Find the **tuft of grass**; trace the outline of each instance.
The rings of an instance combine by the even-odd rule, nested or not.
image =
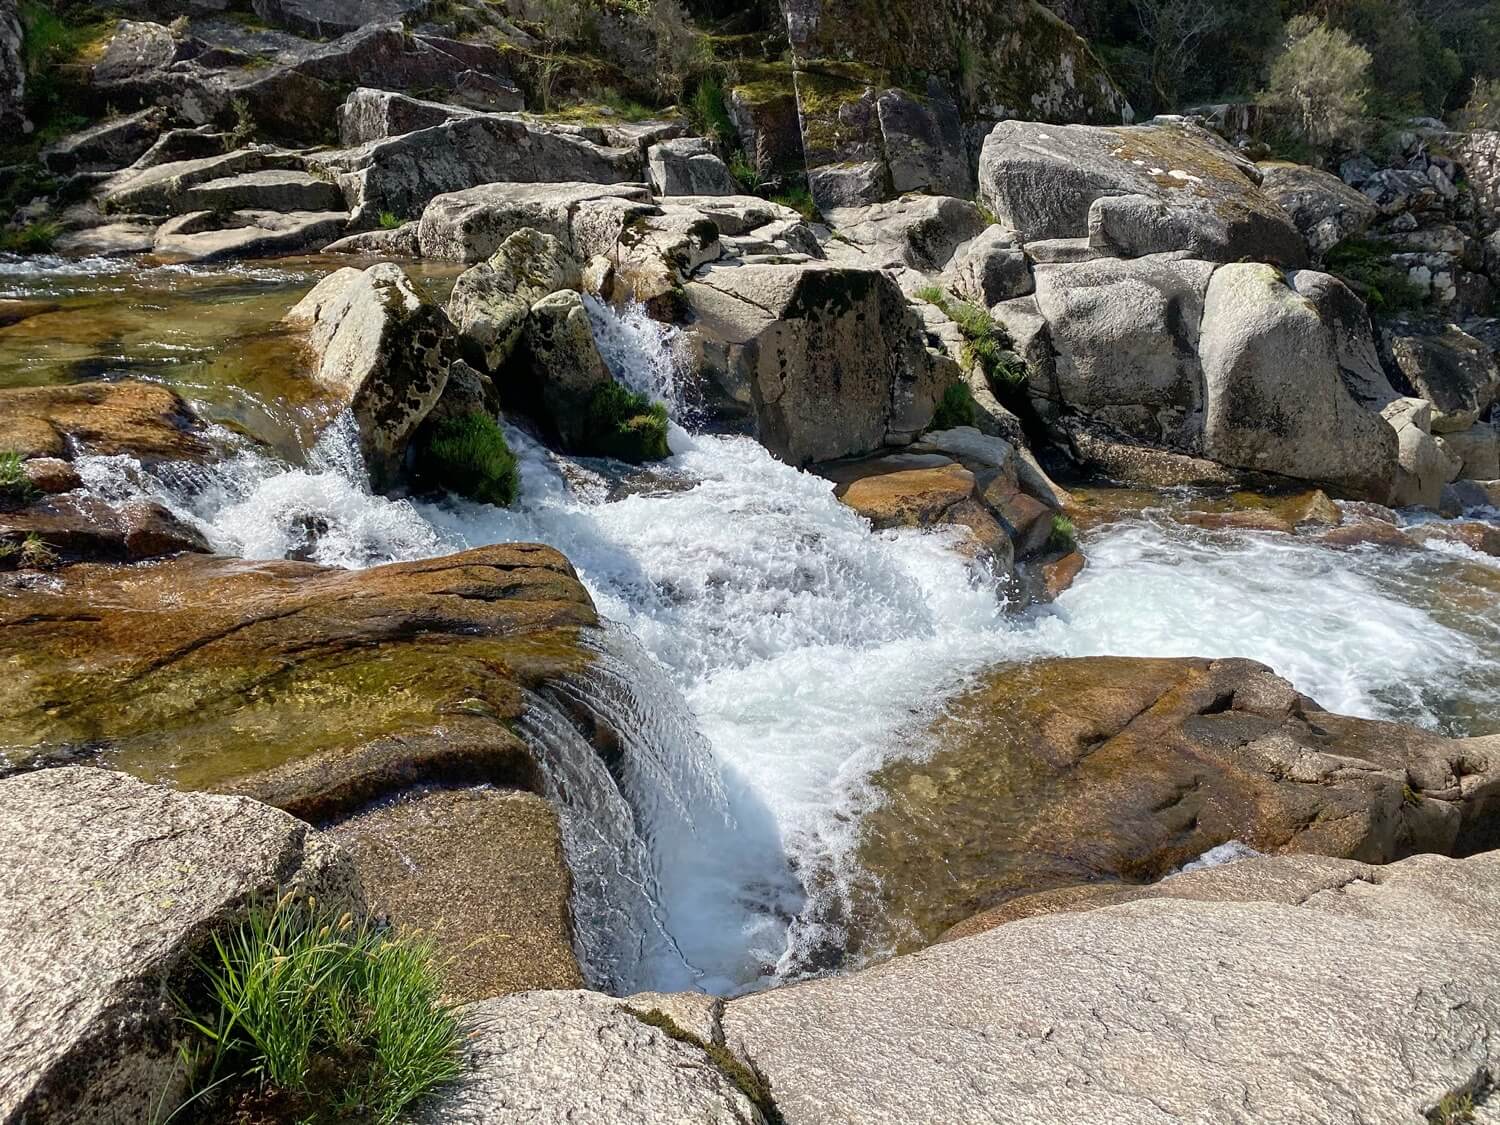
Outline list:
[[[984,308],[969,302],[958,300],[938,286],[930,285],[918,290],[917,297],[936,306],[956,324],[965,340],[961,361],[966,366],[978,366],[997,393],[1019,390],[1027,382],[1027,374],[1023,366],[1017,364],[1009,348],[1010,340]]]
[[[730,171],[742,189],[748,194],[758,194],[762,185],[758,170],[743,150],[736,149],[731,155],[728,165]]]
[[[1052,517],[1052,529],[1047,543],[1050,549],[1064,553],[1069,553],[1077,549],[1076,529],[1072,520],[1065,516],[1058,514]]]
[[[424,483],[482,502],[504,507],[513,504],[519,490],[519,475],[517,462],[498,423],[487,414],[475,411],[444,419],[436,424],[417,463],[417,475]]]
[[[1414,788],[1408,783],[1403,785],[1402,796],[1403,805],[1408,806],[1418,806],[1422,803],[1422,798]]]
[[[378,218],[378,222],[381,229],[388,230],[396,229],[404,225],[404,220],[392,212],[388,211],[382,211]]]
[[[771,201],[795,210],[810,222],[818,219],[819,213],[809,190],[804,184],[796,184],[772,196]]]
[[[28,534],[19,546],[18,561],[23,568],[38,569],[48,569],[57,565],[60,560],[56,551],[42,539],[36,532]]]
[[[37,494],[37,490],[25,471],[23,460],[17,452],[0,452],[0,502],[19,503],[27,502]]]
[[[23,254],[39,254],[49,251],[61,232],[60,224],[50,220],[38,220],[19,228],[0,231],[0,252]]]
[[[664,459],[670,455],[667,440],[668,416],[664,407],[612,380],[595,389],[588,406],[586,427],[588,448],[590,452],[635,463]]]
[[[728,145],[736,142],[737,134],[728,110],[724,86],[717,76],[711,74],[703,77],[697,85],[689,109],[689,114],[694,123],[702,133],[712,135]]]
[[[84,126],[88,119],[79,113],[87,99],[87,81],[74,64],[84,60],[112,34],[115,22],[111,13],[101,5],[67,5],[47,0],[22,0],[17,9],[23,29],[22,60],[27,76],[26,110],[37,126],[37,139],[46,142]]]
[[[947,388],[933,415],[929,428],[933,430],[945,430],[963,426],[973,426],[975,421],[975,405],[972,393],[965,382],[957,382]]]
[[[674,1040],[696,1047],[705,1052],[713,1063],[723,1072],[760,1112],[767,1125],[785,1125],[785,1120],[773,1100],[768,1086],[763,1076],[742,1062],[724,1046],[708,1042],[680,1027],[670,1016],[658,1009],[644,1011],[628,1007],[624,1010],[642,1023],[661,1031]]]
[[[233,97],[230,106],[233,116],[233,122],[229,132],[227,143],[230,149],[236,149],[246,146],[255,140],[259,132],[259,126],[247,101],[242,97]]]
[[[182,1021],[196,1033],[185,1059],[197,1090],[185,1105],[230,1093],[282,1107],[288,1119],[316,1123],[355,1119],[393,1125],[410,1102],[460,1073],[462,1035],[455,1013],[442,1002],[432,954],[426,946],[383,932],[288,893],[274,902],[253,906],[243,924],[213,937],[212,948],[198,963],[202,1001],[179,1000]]]
[[[1473,1125],[1476,1119],[1474,1102],[1472,1092],[1445,1094],[1434,1109],[1429,1115],[1429,1120],[1435,1125]]]

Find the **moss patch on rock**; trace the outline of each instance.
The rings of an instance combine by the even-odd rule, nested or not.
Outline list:
[[[473,411],[442,420],[436,424],[418,454],[416,475],[424,484],[481,502],[504,507],[513,503],[519,491],[519,473],[516,459],[495,419],[484,413]]]

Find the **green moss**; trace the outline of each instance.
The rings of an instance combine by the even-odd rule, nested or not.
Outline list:
[[[945,430],[963,426],[973,426],[975,419],[975,406],[972,394],[966,383],[958,382],[947,388],[933,416],[930,426],[931,430]]]
[[[668,417],[664,405],[651,403],[645,396],[633,392],[613,380],[600,386],[593,394],[589,402],[587,422],[587,446],[590,452],[635,463],[664,459],[670,455],[667,440]]]
[[[33,139],[41,145],[87,125],[96,112],[89,102],[89,79],[85,63],[101,50],[115,28],[111,12],[102,6],[83,3],[55,3],[44,0],[23,0],[18,9],[23,29],[22,59],[27,75],[26,112],[38,129]]]
[[[1048,541],[1049,549],[1063,553],[1073,552],[1077,547],[1075,526],[1072,520],[1060,514],[1052,517],[1052,528]]]
[[[471,412],[440,421],[427,439],[418,459],[417,474],[422,482],[477,501],[504,507],[514,503],[519,487],[519,474],[516,460],[498,424],[489,415],[479,412]]]
[[[646,1025],[658,1029],[674,1040],[696,1047],[706,1053],[711,1060],[751,1102],[760,1113],[767,1125],[784,1125],[785,1120],[773,1101],[769,1087],[762,1075],[742,1062],[724,1046],[706,1041],[680,1027],[670,1016],[658,1009],[644,1011],[627,1007],[625,1011]]]

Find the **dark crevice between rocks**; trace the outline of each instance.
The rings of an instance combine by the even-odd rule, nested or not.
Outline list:
[[[696,1047],[707,1055],[709,1059],[746,1097],[758,1111],[767,1125],[786,1125],[785,1119],[774,1102],[768,1078],[752,1063],[744,1061],[723,1045],[708,1042],[681,1027],[668,1015],[659,1009],[642,1010],[626,1006],[623,1010],[644,1024],[661,1031],[673,1040]]]

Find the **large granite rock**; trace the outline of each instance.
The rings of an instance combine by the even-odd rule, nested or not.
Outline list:
[[[579,265],[558,238],[527,227],[508,235],[489,259],[465,271],[456,281],[446,309],[459,334],[459,345],[469,362],[483,371],[498,372],[520,340],[532,305],[558,290],[577,289],[581,282]]]
[[[530,310],[524,326],[526,386],[514,388],[515,397],[536,399],[531,412],[549,421],[565,448],[588,453],[592,435],[590,406],[595,395],[614,380],[594,340],[591,320],[579,292],[561,289],[538,300]]]
[[[146,153],[158,139],[167,121],[167,113],[161,107],[149,107],[138,111],[110,118],[53,142],[42,151],[40,159],[49,171],[62,175],[74,173],[116,171],[132,164]]]
[[[407,444],[443,392],[454,351],[453,327],[444,310],[417,292],[399,265],[381,263],[362,270],[347,266],[327,276],[285,315],[285,324],[306,332],[308,344],[316,358],[315,379],[341,395],[353,412],[366,465],[377,488],[393,483],[401,469]]]
[[[1197,356],[1205,297],[1215,267],[1210,262],[1155,256],[1133,260],[1103,259],[1084,263],[1039,265],[1034,269],[1037,309],[1047,322],[1055,355],[1053,384],[1041,392],[1056,404],[1084,413],[1137,440],[1182,449],[1194,445],[1204,406],[1203,373]]]
[[[112,503],[84,492],[40,497],[17,509],[0,504],[0,567],[39,562],[70,562],[82,560],[135,561],[185,551],[206,552],[210,549],[202,533],[155,502],[140,498]],[[39,539],[48,553],[40,560],[27,558],[26,541]],[[24,462],[27,467],[39,464],[41,458]]]
[[[157,257],[179,263],[203,263],[246,258],[267,258],[303,253],[322,247],[343,233],[350,220],[345,211],[294,211],[285,213],[273,210],[225,211],[200,210],[176,216],[155,229],[150,248]]]
[[[723,1020],[728,1043],[765,1073],[787,1125],[863,1122],[1104,1122],[1137,1125],[1182,1121],[1255,1123],[1434,1120],[1445,1097],[1489,1090],[1500,1010],[1500,852],[1458,861],[1422,855],[1384,869],[1298,857],[1239,864],[1177,877],[1163,887],[1164,898],[1090,911],[1029,918],[848,976],[805,983],[729,1001]]]
[[[1390,502],[1400,506],[1439,507],[1445,486],[1457,478],[1463,467],[1463,458],[1454,455],[1432,433],[1433,410],[1428,400],[1417,398],[1398,398],[1382,409],[1382,416],[1396,433],[1398,441],[1398,473]]]
[[[444,102],[430,101],[383,89],[362,87],[351,92],[338,111],[339,141],[341,145],[351,148],[375,141],[399,136],[461,118],[474,116],[477,111]]]
[[[1363,234],[1377,216],[1377,208],[1369,198],[1330,173],[1307,166],[1282,162],[1266,162],[1259,165],[1262,191],[1286,211],[1307,242],[1309,250],[1315,259],[1320,259],[1342,241]]]
[[[957,367],[928,353],[919,316],[909,307],[895,282],[883,271],[810,264],[712,265],[700,271],[683,287],[703,346],[707,371],[729,397],[750,409],[760,442],[791,463],[803,464],[868,452],[891,441],[907,441],[927,425],[946,385],[958,378]]]
[[[686,195],[691,196],[739,195],[743,190],[722,160],[712,150],[707,141],[697,138],[680,138],[663,141],[647,149],[647,169],[652,189],[657,195],[670,196]]]
[[[619,1001],[595,992],[534,992],[472,1005],[462,1010],[471,1035],[464,1074],[414,1106],[405,1119],[412,1125],[562,1125],[573,1122],[691,1122],[695,1125],[764,1125],[760,1112],[699,1045],[680,1040],[642,1021]]]
[[[885,799],[866,816],[859,857],[875,879],[861,930],[865,952],[920,947],[963,919],[1021,894],[1081,882],[1143,882],[1156,879],[1232,838],[1265,852],[1303,852],[1383,862],[1424,851],[1468,853],[1500,842],[1500,738],[1448,739],[1410,727],[1324,713],[1261,665],[1245,660],[1090,658],[1001,666],[952,704],[933,728],[936,750],[929,759],[892,761],[873,776]]]
[[[1063,127],[1008,120],[999,124],[985,140],[979,166],[979,198],[1000,223],[1017,231],[1024,241],[1085,238],[1099,252],[1126,258],[1179,250],[1209,261],[1263,260],[1294,267],[1307,261],[1307,246],[1283,210],[1259,188],[1258,171],[1217,138],[1196,127],[1154,126],[1107,128],[1077,125]]]
[[[1396,366],[1415,390],[1433,405],[1432,429],[1439,434],[1463,430],[1484,414],[1500,394],[1500,368],[1491,349],[1456,325],[1447,324],[1392,331],[1388,340],[1389,351]]]
[[[121,171],[106,182],[101,193],[101,205],[107,211],[156,214],[168,214],[185,209],[178,204],[185,193],[200,184],[235,176],[268,170],[298,170],[302,164],[301,157],[262,146],[253,146],[226,153],[160,163],[143,168],[133,167]]]
[[[310,163],[335,177],[356,215],[372,221],[386,211],[401,217],[417,217],[434,197],[486,184],[584,182],[604,184],[641,182],[642,158],[638,148],[602,146],[579,136],[503,115],[482,114],[453,120],[398,137],[373,141],[358,147],[312,158]]]
[[[826,253],[846,264],[884,268],[908,268],[930,274],[942,271],[953,258],[958,247],[979,235],[987,226],[977,207],[967,200],[943,196],[911,195],[897,200],[865,206],[831,209],[826,216],[841,237],[829,243]]]
[[[481,782],[535,789],[538,777],[530,753],[511,725],[525,711],[526,695],[588,663],[576,633],[596,621],[590,600],[563,557],[549,548],[512,544],[418,562],[347,571],[298,562],[261,562],[193,555],[130,569],[85,565],[69,567],[47,585],[8,584],[0,590],[0,647],[8,674],[0,684],[0,744],[11,769],[105,753],[113,765],[137,776],[198,789],[232,789],[315,821],[344,815],[372,800],[420,783]],[[286,532],[307,534],[292,513]]]
[[[1278,269],[1253,263],[1221,266],[1213,275],[1205,299],[1200,351],[1204,383],[1203,455],[1235,468],[1278,474],[1331,487],[1346,495],[1385,503],[1392,491],[1397,463],[1397,437],[1379,415],[1356,402],[1343,383],[1335,340],[1313,305],[1288,286]]]
[[[295,817],[242,798],[177,793],[104,770],[69,766],[0,780],[0,938],[7,953],[0,963],[0,1120],[33,1125],[111,1125],[152,1120],[161,1105],[177,1105],[184,1091],[178,1051],[185,1034],[172,997],[209,936],[244,917],[248,903],[296,886],[330,902],[357,901],[358,886],[347,856]]]
[[[611,247],[627,217],[651,211],[649,190],[637,184],[602,185],[590,182],[551,182],[543,183],[490,183],[437,196],[422,209],[418,237],[423,257],[464,262],[482,261],[494,253],[508,237],[521,229],[529,229],[558,239],[569,252],[575,251],[574,224],[579,223],[581,240],[589,244],[588,230],[594,217],[610,229],[603,237]],[[579,257],[590,256],[595,250],[586,246]]]

